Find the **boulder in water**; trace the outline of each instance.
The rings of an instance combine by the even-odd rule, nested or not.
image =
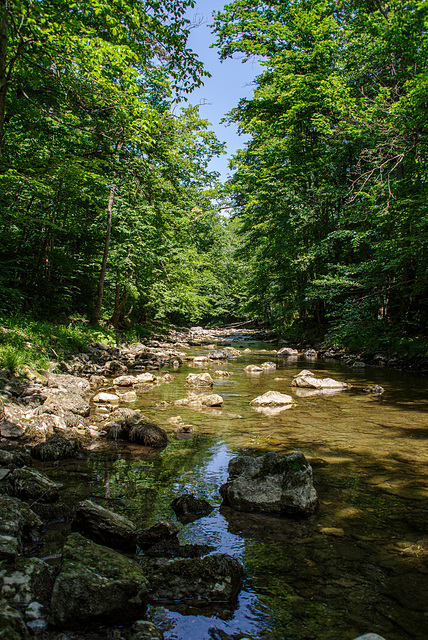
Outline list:
[[[274,391],[267,391],[266,393],[256,398],[250,402],[250,405],[254,407],[273,406],[280,406],[293,404],[293,399],[291,396]]]
[[[72,523],[72,530],[77,531],[88,537],[95,542],[111,547],[119,549],[130,550],[134,549],[136,545],[136,526],[127,518],[101,506],[89,500],[81,501],[77,506],[74,519]]]
[[[186,378],[186,385],[190,387],[198,387],[202,388],[207,387],[213,387],[213,380],[209,373],[200,373],[198,374],[189,374]]]
[[[229,480],[219,488],[224,504],[240,511],[256,511],[283,514],[308,515],[316,509],[318,501],[312,478],[312,468],[302,453],[298,452],[288,455],[283,455],[272,452],[260,457],[239,456],[232,458],[229,464]]]
[[[45,443],[40,443],[34,446],[31,450],[32,457],[43,461],[52,461],[70,458],[76,458],[83,455],[85,451],[81,443],[76,439],[67,439],[55,433],[54,435],[46,439]]]
[[[240,590],[244,571],[240,561],[225,554],[216,553],[201,559],[182,559],[170,561],[166,564],[152,568],[149,575],[150,591],[151,599],[156,601],[179,602],[189,602],[193,604],[208,604],[214,602],[227,602],[235,599]]]

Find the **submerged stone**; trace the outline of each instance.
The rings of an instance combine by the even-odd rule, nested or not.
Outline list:
[[[171,503],[171,507],[179,518],[196,517],[201,517],[210,513],[214,509],[205,498],[198,498],[192,494],[188,493],[175,498]]]

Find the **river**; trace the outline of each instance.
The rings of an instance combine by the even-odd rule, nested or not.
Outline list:
[[[224,362],[196,367],[186,364],[173,373],[176,380],[156,387],[128,406],[140,409],[148,418],[167,430],[171,441],[161,452],[117,442],[95,447],[86,460],[40,465],[50,477],[63,485],[62,491],[72,503],[87,497],[128,516],[143,528],[160,519],[177,520],[170,506],[172,499],[186,491],[208,499],[215,508],[211,514],[180,527],[180,542],[210,543],[216,550],[236,556],[245,566],[245,581],[236,606],[216,606],[209,609],[150,607],[148,616],[163,629],[166,640],[220,640],[223,634],[293,640],[350,640],[364,633],[376,632],[388,640],[425,640],[428,636],[428,538],[427,514],[428,410],[427,378],[383,368],[354,369],[334,360],[301,357],[277,358],[271,344],[245,340],[239,333],[230,342],[242,355]],[[286,453],[301,450],[312,464],[320,508],[312,518],[299,520],[236,512],[221,505],[219,486],[226,481],[228,460],[237,454],[260,455],[268,451]],[[186,396],[184,380],[188,372],[227,370],[232,376],[215,380],[214,391],[224,397],[223,409],[192,410],[171,403]],[[330,377],[352,384],[352,389],[328,394],[291,388],[291,379],[303,368],[312,370],[317,377]],[[269,389],[292,395],[297,404],[272,416],[256,411],[248,403]],[[37,553],[42,557],[56,553],[68,531],[67,525],[56,525],[47,530],[45,546]],[[191,434],[175,436],[169,419],[178,416],[194,429]],[[258,364],[274,360],[278,368],[250,375],[243,370],[247,364]],[[379,397],[363,391],[367,384],[380,384],[386,391]],[[193,347],[190,355],[207,355],[207,348]]]

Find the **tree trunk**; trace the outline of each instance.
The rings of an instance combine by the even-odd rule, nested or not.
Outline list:
[[[4,132],[4,125],[6,105],[7,81],[7,60],[8,38],[8,20],[7,18],[8,0],[0,0],[0,159]]]
[[[103,258],[97,293],[97,301],[91,317],[91,324],[95,325],[98,323],[103,299],[104,287],[109,249],[111,233],[112,213],[115,192],[116,190],[116,171],[113,177],[113,182],[110,188],[109,200],[107,210],[107,221],[105,242]],[[118,160],[118,156],[123,146],[123,142],[119,142],[116,147],[116,160]]]
[[[114,310],[110,322],[114,329],[118,329],[119,323],[124,311],[126,303],[128,299],[129,295],[129,291],[125,289],[121,297],[120,284],[120,270],[118,267],[117,272],[117,280]],[[128,279],[132,277],[133,272],[131,271],[128,276]]]

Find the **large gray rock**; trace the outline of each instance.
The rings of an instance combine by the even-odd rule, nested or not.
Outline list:
[[[103,507],[89,500],[86,500],[79,503],[76,508],[75,516],[71,525],[73,530],[83,534],[98,543],[111,547],[119,549],[130,550],[134,549],[136,545],[136,526],[127,518]]]
[[[33,470],[27,467],[22,467],[13,471],[8,478],[8,480],[12,488],[12,495],[23,500],[28,500],[39,501],[43,503],[50,503],[58,500],[59,494],[57,485],[39,471]]]
[[[331,378],[316,378],[309,370],[303,370],[297,376],[293,378],[291,385],[295,387],[314,389],[349,389],[352,385],[338,381]]]
[[[190,387],[204,388],[208,388],[212,387],[214,382],[212,378],[209,373],[200,373],[198,374],[189,374],[186,378],[186,385]]]
[[[254,407],[273,406],[281,406],[293,404],[293,398],[289,395],[274,391],[268,391],[262,395],[257,397],[250,402],[250,405]]]
[[[316,508],[318,502],[312,479],[312,468],[300,451],[289,455],[283,455],[276,453],[270,453],[259,457],[239,456],[231,459],[229,466],[229,480],[219,488],[224,504],[241,511],[256,511],[283,514],[293,514],[306,515],[312,513]]]
[[[40,518],[32,511],[28,505],[15,498],[5,495],[0,495],[0,560],[13,561],[22,551],[23,540],[32,540],[38,537],[38,532],[42,524]]]
[[[90,624],[122,624],[142,616],[146,608],[148,588],[145,574],[139,565],[114,550],[96,544],[77,533],[73,533],[68,538],[63,550],[63,558],[59,574],[55,582],[51,602],[51,615],[53,624],[74,627]]]
[[[150,598],[155,601],[182,602],[186,601],[196,604],[207,604],[213,602],[225,602],[234,600],[239,592],[244,571],[240,561],[225,554],[216,553],[201,559],[183,559],[155,564],[149,574],[150,592]]]
[[[51,461],[78,457],[83,455],[85,451],[81,443],[76,439],[67,439],[57,434],[55,434],[48,438],[44,443],[40,443],[34,446],[31,450],[32,457],[43,461]]]
[[[27,606],[34,601],[44,602],[50,600],[54,582],[54,569],[39,558],[18,558],[13,567],[8,567],[0,569],[0,580],[3,584],[2,591],[2,595],[11,605],[20,607]]]
[[[90,412],[90,403],[80,395],[76,393],[57,393],[47,398],[47,399],[40,408],[40,413],[44,413],[53,414],[62,417],[69,413],[70,413],[84,417],[88,416]]]

